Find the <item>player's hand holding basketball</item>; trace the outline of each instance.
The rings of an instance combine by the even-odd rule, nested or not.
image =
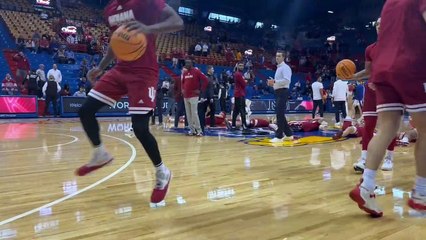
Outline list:
[[[103,70],[98,67],[97,67],[95,68],[94,68],[88,71],[87,75],[87,79],[91,82],[92,86],[96,81],[96,78],[100,76],[103,72]]]
[[[149,34],[151,33],[151,31],[150,27],[140,22],[136,21],[131,21],[125,25],[125,28],[130,32],[140,33]]]

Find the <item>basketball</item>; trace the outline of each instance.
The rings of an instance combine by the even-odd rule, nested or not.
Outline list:
[[[124,61],[134,61],[142,57],[146,50],[147,46],[147,40],[145,34],[141,33],[136,34],[128,31],[123,25],[116,30],[114,32],[111,38],[110,45],[111,48],[117,58],[118,59]]]
[[[354,75],[356,71],[356,67],[355,63],[351,60],[347,59],[345,59],[341,61],[336,65],[336,74],[339,79],[350,79]]]

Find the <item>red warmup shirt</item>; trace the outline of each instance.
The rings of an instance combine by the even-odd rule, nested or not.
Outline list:
[[[183,97],[186,98],[199,97],[200,91],[201,90],[202,91],[206,90],[208,83],[208,79],[200,70],[195,68],[192,68],[183,73],[182,80],[182,87],[184,91]]]
[[[370,45],[366,48],[365,55],[365,61],[372,62],[371,67],[373,70],[373,60],[376,54],[376,43],[374,43]],[[375,82],[373,77],[371,75],[368,81],[372,83]]]
[[[245,97],[246,93],[246,82],[244,78],[242,73],[238,71],[234,73],[235,88],[234,91],[234,97]]]
[[[110,4],[105,8],[104,15],[110,29],[113,31],[122,25],[130,21],[136,20],[148,26],[160,22],[161,18],[162,12],[166,5],[164,0],[112,0]],[[137,60],[128,62],[126,61],[118,61],[116,67],[125,71],[142,72],[146,73],[147,72],[156,75],[158,75],[159,70],[157,61],[156,50],[156,34],[146,34],[147,42],[147,47],[143,56]]]
[[[424,79],[426,75],[425,59],[426,53],[426,23],[421,14],[426,11],[426,0],[387,0],[383,8],[381,16],[381,23],[379,35],[376,48],[377,53],[374,60],[374,66],[372,74],[375,81],[388,81],[388,79],[393,79],[402,83],[415,79]]]

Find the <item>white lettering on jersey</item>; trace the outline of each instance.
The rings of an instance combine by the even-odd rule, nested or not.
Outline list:
[[[185,79],[191,78],[195,77],[192,75],[185,75]]]
[[[108,19],[109,25],[112,27],[122,25],[122,24],[130,21],[135,20],[133,10],[130,10],[123,12],[113,15],[111,15]]]
[[[154,87],[149,87],[148,90],[148,95],[151,100],[151,102],[154,102],[156,98],[156,91]]]

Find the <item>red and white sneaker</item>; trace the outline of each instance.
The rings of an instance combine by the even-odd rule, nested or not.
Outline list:
[[[376,201],[376,196],[374,192],[375,191],[371,192],[361,186],[362,181],[361,179],[361,183],[356,186],[349,194],[350,198],[355,202],[357,203],[359,208],[366,212],[370,214],[371,217],[375,217],[375,218],[384,216],[383,215],[383,213],[379,208]]]
[[[423,196],[418,194],[413,190],[411,194],[411,196],[408,202],[409,207],[410,207],[415,210],[422,211],[426,211],[426,196]]]
[[[161,170],[157,171],[156,176],[156,185],[152,192],[151,199],[150,207],[153,208],[161,207],[166,205],[165,200],[165,198],[168,192],[170,183],[172,178],[172,174],[170,170],[166,168],[164,169],[166,170]]]
[[[94,151],[92,159],[89,163],[79,168],[74,173],[78,176],[84,176],[112,162],[113,158],[112,155],[107,152],[102,148],[99,148]]]

